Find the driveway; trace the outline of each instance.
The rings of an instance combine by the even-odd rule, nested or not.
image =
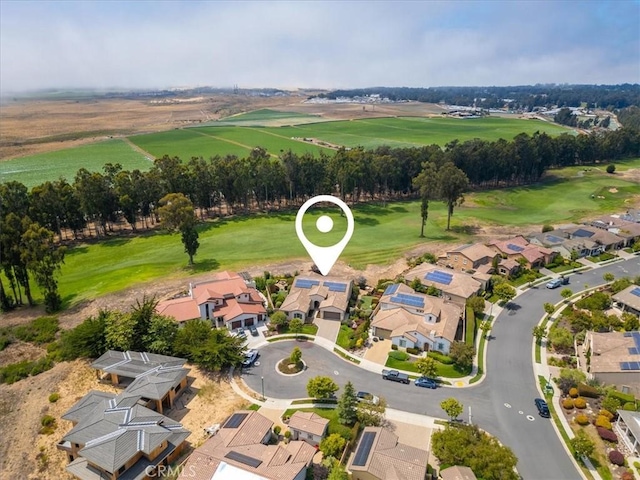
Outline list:
[[[372,346],[365,352],[364,358],[366,359],[384,366],[387,360],[389,351],[391,350],[391,340],[381,340],[377,342],[372,342]]]
[[[319,327],[316,335],[324,338],[334,343],[336,342],[341,323],[340,321],[336,320],[328,320],[320,318],[315,318],[314,323]]]

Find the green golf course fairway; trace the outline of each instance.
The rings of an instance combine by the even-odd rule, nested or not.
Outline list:
[[[355,232],[339,259],[357,268],[364,268],[368,264],[388,264],[401,257],[409,249],[435,241],[456,244],[472,241],[472,237],[464,233],[470,226],[497,225],[532,226],[532,232],[538,232],[541,224],[565,223],[604,213],[627,210],[625,200],[640,194],[640,184],[604,173],[604,167],[589,169],[572,167],[551,172],[555,179],[532,186],[472,193],[461,207],[456,208],[452,220],[452,231],[446,232],[446,210],[442,202],[431,202],[424,238],[420,238],[420,205],[418,201],[389,203],[384,207],[377,204],[361,204],[352,208],[355,219]],[[187,259],[179,235],[153,232],[130,238],[117,238],[71,248],[68,252],[59,279],[60,292],[67,307],[77,302],[124,289],[145,281],[182,277],[209,271],[228,269],[240,270],[271,263],[309,258],[295,233],[295,211],[256,216],[242,216],[208,222],[199,226],[200,244],[193,267],[187,267]],[[309,210],[302,227],[310,241],[322,245],[330,245],[342,238],[347,224],[335,208]],[[336,224],[331,232],[322,235],[315,228],[316,219],[323,213],[330,213]],[[640,158],[620,163],[621,168],[640,168]],[[32,281],[35,298],[41,300],[37,287]],[[608,192],[614,186],[618,193]]]

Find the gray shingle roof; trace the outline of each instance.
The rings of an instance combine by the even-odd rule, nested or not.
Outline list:
[[[93,411],[97,405],[106,400],[110,400],[116,397],[116,395],[112,393],[98,391],[92,390],[66,412],[62,416],[61,418],[67,420],[77,423],[85,416]]]
[[[109,350],[98,359],[92,363],[91,367],[95,369],[131,378],[134,378],[158,367],[182,367],[186,361],[185,359],[145,352],[136,352],[130,351],[124,352]]]

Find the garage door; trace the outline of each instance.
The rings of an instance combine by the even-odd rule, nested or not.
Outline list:
[[[336,312],[325,311],[324,313],[323,311],[323,317],[324,319],[335,320],[341,320],[341,316],[340,313]]]
[[[391,333],[391,331],[379,328],[375,328],[374,331],[374,335],[382,339],[390,339]]]
[[[233,321],[231,325],[231,329],[234,330],[238,328],[241,328],[242,324],[242,321],[238,320],[237,321]]]
[[[246,327],[254,325],[254,318],[248,318],[250,319],[245,319],[245,321],[244,322]]]

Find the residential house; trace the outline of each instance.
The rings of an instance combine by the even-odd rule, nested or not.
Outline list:
[[[640,287],[636,285],[630,285],[630,286],[612,296],[613,301],[625,311],[640,316]]]
[[[471,468],[464,466],[451,466],[440,471],[440,478],[443,480],[478,480]]]
[[[496,252],[485,245],[480,243],[465,245],[451,251],[447,251],[445,255],[441,256],[438,260],[439,264],[458,271],[464,272],[468,272],[472,270],[476,270],[483,265],[491,265],[495,258],[498,256]]]
[[[307,442],[295,440],[283,445],[269,445],[272,432],[273,422],[256,411],[242,410],[234,413],[224,423],[216,435],[208,439],[192,453],[185,463],[179,477],[180,480],[215,480],[231,478],[256,478],[272,480],[304,480],[308,467],[311,463],[316,450]]]
[[[351,475],[351,480],[387,480],[391,479],[406,480],[424,480],[426,475],[429,452],[410,445],[399,443],[398,438],[395,434],[381,427],[366,427],[363,431],[355,450],[348,461],[347,470]]]
[[[315,447],[319,445],[327,432],[329,422],[330,421],[312,412],[305,412],[298,410],[289,418],[288,427],[291,432],[291,439],[305,441]]]
[[[391,340],[393,344],[401,348],[415,348],[426,351],[435,350],[447,354],[456,337],[458,326],[462,317],[462,310],[458,305],[447,302],[440,298],[417,293],[410,287],[404,284],[394,284],[387,287],[372,315],[371,327],[375,336]]]
[[[640,223],[640,209],[628,209],[626,213],[621,215],[621,219],[632,222],[636,223]]]
[[[61,417],[72,422],[73,428],[57,443],[57,448],[65,452],[70,462],[66,469],[69,473],[82,480],[108,479],[113,480],[142,480],[156,477],[158,466],[167,466],[178,458],[190,433],[180,424],[161,414],[146,407],[147,400],[126,390],[118,395],[111,393],[96,391],[89,392]]]
[[[614,424],[614,430],[619,439],[629,452],[631,456],[640,457],[640,412],[635,412],[623,410],[618,410],[617,412],[618,418]]]
[[[640,331],[626,332],[606,332],[600,333],[590,331],[586,334],[580,357],[580,368],[587,374],[588,378],[594,378],[605,384],[613,385],[620,390],[628,391],[640,396]]]
[[[575,253],[576,258],[598,255],[604,251],[604,246],[588,238],[577,236],[570,238],[565,230],[556,229],[555,230],[535,235],[529,238],[530,243],[545,247],[554,251],[566,258],[572,258],[572,255]]]
[[[503,274],[507,273],[506,269],[500,265],[508,260],[516,262],[519,265],[521,261],[527,269],[534,269],[541,268],[554,260],[558,253],[548,248],[531,243],[521,236],[517,236],[504,240],[496,240],[489,242],[488,247],[500,254],[503,259],[500,263],[498,273]]]
[[[603,247],[603,251],[616,250],[623,248],[625,244],[625,240],[619,236],[607,230],[587,225],[582,225],[580,226],[564,229],[569,239],[588,239]]]
[[[137,397],[146,403],[146,406],[160,413],[165,409],[171,409],[177,396],[187,387],[187,375],[190,369],[184,367],[186,359],[144,352],[136,352],[130,351],[124,352],[109,350],[91,364],[91,368],[96,370],[98,378],[108,377],[114,386],[123,385],[127,387],[123,395],[127,397]]]
[[[458,305],[463,308],[466,304],[467,299],[474,295],[479,294],[482,290],[486,288],[488,280],[481,278],[477,275],[472,275],[447,269],[428,263],[424,263],[415,267],[405,274],[405,279],[409,282],[417,278],[425,287],[432,287],[441,292],[441,297]]]
[[[211,320],[213,327],[225,327],[231,330],[256,325],[266,319],[265,300],[255,287],[250,277],[233,272],[226,271],[216,274],[212,280],[200,283],[190,284],[188,295],[159,302],[156,309],[159,314],[172,317],[181,324],[189,320],[197,318]]]
[[[286,313],[289,319],[298,318],[305,321],[317,318],[342,321],[348,319],[348,308],[354,282],[337,278],[325,277],[318,275],[296,277],[285,300],[280,307],[280,310]]]
[[[624,240],[623,247],[628,247],[633,245],[636,241],[640,240],[640,223],[638,223],[622,219],[620,215],[606,215],[589,222],[590,226],[613,233]]]

